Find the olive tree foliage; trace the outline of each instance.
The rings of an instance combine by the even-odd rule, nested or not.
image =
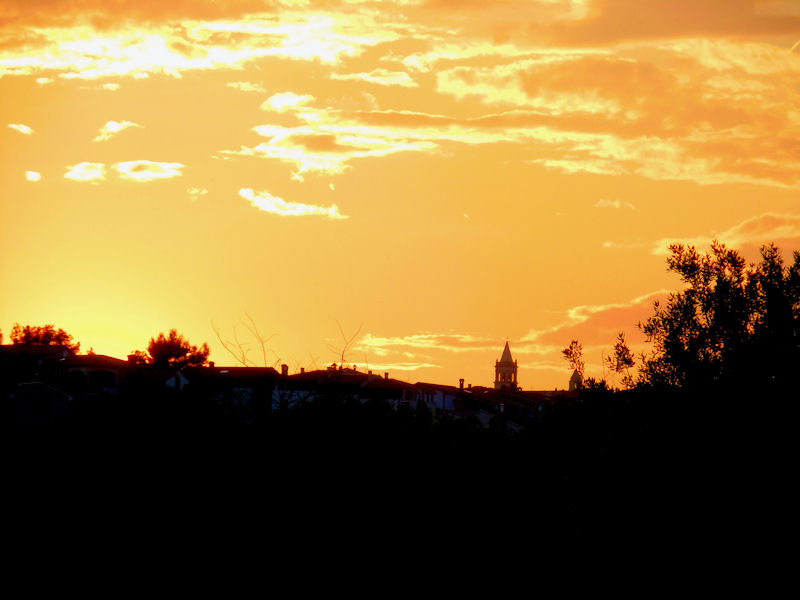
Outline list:
[[[639,374],[639,384],[657,387],[706,388],[716,386],[735,386],[745,382],[755,385],[785,385],[800,356],[800,252],[794,252],[792,265],[785,266],[779,249],[772,244],[762,246],[759,264],[748,264],[739,253],[715,241],[708,252],[701,254],[692,246],[672,244],[667,262],[668,271],[676,273],[685,285],[685,290],[670,294],[664,304],[655,302],[652,316],[638,326],[652,345],[652,352],[643,356]]]
[[[50,346],[60,347],[67,351],[70,355],[74,355],[78,353],[80,348],[80,344],[73,341],[73,337],[62,329],[56,329],[53,324],[48,324],[41,326],[32,326],[28,325],[22,326],[15,322],[10,333],[10,340],[13,345]],[[0,341],[3,339],[0,334]]]
[[[617,375],[622,375],[622,383],[624,387],[629,388],[634,387],[636,380],[630,369],[635,368],[635,358],[628,345],[625,339],[624,333],[620,332],[614,345],[611,354],[605,357],[605,365],[609,370]]]
[[[580,376],[584,377],[585,363],[582,356],[583,349],[582,345],[576,340],[572,340],[568,346],[562,350],[562,357],[569,363],[570,367],[573,371],[577,371]]]
[[[147,350],[147,355],[139,350],[132,353],[132,361],[141,364],[149,364],[159,367],[181,368],[189,366],[207,366],[210,351],[208,346],[205,342],[199,347],[191,344],[173,328],[167,335],[160,332],[157,338],[151,338]]]

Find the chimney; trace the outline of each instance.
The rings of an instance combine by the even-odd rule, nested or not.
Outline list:
[[[372,376],[371,375],[373,374],[371,370],[368,371],[368,375]]]
[[[472,386],[471,384],[468,384],[468,390],[471,390]]]
[[[390,373],[386,372],[384,374],[384,379],[387,380],[389,379],[389,374]]]
[[[300,369],[300,373],[303,374],[305,371],[304,367],[301,367]]]
[[[460,379],[459,380],[459,387],[460,391],[463,391],[464,389],[464,379],[462,378]]]
[[[281,367],[281,375],[285,377],[289,375],[288,374],[289,366],[286,364],[282,364]]]

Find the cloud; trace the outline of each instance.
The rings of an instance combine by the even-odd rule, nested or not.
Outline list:
[[[269,140],[253,147],[243,147],[239,150],[220,150],[221,156],[255,156],[271,159],[275,159],[295,165],[297,170],[293,175],[293,179],[302,180],[305,173],[315,172],[333,175],[342,173],[348,168],[351,161],[358,158],[381,157],[404,151],[435,151],[438,145],[427,139],[419,139],[431,136],[420,128],[414,132],[384,128],[372,127],[345,117],[339,110],[315,109],[300,106],[290,112],[307,123],[301,126],[289,127],[273,125],[258,125],[253,130]]]
[[[515,356],[520,355],[520,366],[561,370],[567,370],[567,363],[561,359],[561,350],[570,344],[570,340],[577,340],[583,345],[583,353],[588,375],[599,377],[604,376],[603,356],[607,356],[616,340],[618,333],[623,332],[630,348],[636,354],[651,351],[644,335],[636,327],[637,323],[646,321],[652,314],[654,301],[663,301],[669,296],[670,290],[659,290],[636,297],[627,302],[576,306],[567,310],[563,321],[545,329],[531,329],[513,349]],[[558,361],[548,360],[541,362],[523,359],[527,355],[547,357],[558,357]]]
[[[188,193],[192,202],[199,200],[203,196],[208,195],[208,189],[192,187],[187,189],[187,193]]]
[[[566,173],[631,174],[657,180],[688,180],[702,185],[744,183],[800,190],[800,169],[791,151],[800,132],[800,117],[795,108],[800,100],[800,91],[790,84],[800,75],[800,61],[784,48],[762,43],[688,39],[661,43],[655,47],[635,46],[619,48],[612,54],[563,53],[489,65],[461,65],[436,71],[437,90],[461,100],[500,108],[503,112],[483,117],[477,124],[498,128],[518,126],[543,127],[554,133],[551,140],[541,136],[547,147],[536,149],[538,157],[531,162]]]
[[[104,125],[101,128],[98,135],[92,140],[96,142],[108,140],[116,134],[129,128],[141,128],[141,125],[125,120],[120,122],[114,121],[109,121]]]
[[[149,181],[160,179],[170,178],[183,175],[180,170],[184,165],[180,163],[157,162],[146,160],[137,160],[116,163],[111,167],[117,171],[121,178],[136,181]]]
[[[37,84],[41,86],[53,83],[54,80],[52,78],[44,77],[39,77],[35,80]]]
[[[595,208],[599,208],[603,209],[608,208],[618,209],[625,208],[633,210],[639,210],[631,203],[626,201],[622,201],[618,199],[612,200],[604,199],[600,199],[593,205]]]
[[[102,89],[110,91],[115,91],[119,90],[120,86],[119,84],[115,83],[106,83],[102,85]]]
[[[257,125],[253,130],[270,140],[253,147],[220,151],[221,155],[259,156],[296,164],[296,179],[308,172],[343,173],[356,158],[383,157],[399,152],[439,152],[446,143],[469,144],[509,143],[524,146],[538,157],[527,162],[567,173],[589,173],[605,175],[636,175],[655,180],[687,180],[702,185],[745,183],[800,190],[800,168],[793,156],[795,130],[800,136],[800,114],[792,120],[792,113],[779,110],[771,117],[757,103],[750,110],[760,114],[730,114],[731,109],[721,101],[677,127],[662,122],[668,112],[663,106],[651,115],[610,118],[624,108],[595,116],[570,102],[529,109],[514,108],[471,118],[461,118],[403,110],[355,110],[312,107],[313,96],[288,92],[272,96],[261,108],[294,115],[304,124],[292,127],[281,125]],[[492,83],[513,96],[524,95],[524,91],[511,92],[514,83]],[[328,141],[327,151],[320,146],[310,147],[301,142],[314,139]],[[688,94],[685,104],[696,101]],[[620,202],[620,207],[630,208],[630,203]],[[708,123],[715,118],[720,124],[713,126]]]
[[[255,92],[264,93],[267,91],[260,85],[249,82],[243,81],[237,81],[235,82],[228,82],[226,85],[229,87],[245,92]]]
[[[267,192],[255,192],[251,189],[247,188],[239,189],[239,195],[250,202],[253,206],[263,211],[282,216],[325,216],[330,219],[339,220],[349,218],[345,215],[340,214],[338,207],[335,204],[327,207],[300,203],[288,202],[279,197],[273,196]]]
[[[314,101],[314,97],[310,95],[299,95],[292,92],[284,92],[274,94],[263,103],[260,108],[263,110],[272,110],[278,112],[285,112],[300,106],[306,105]]]
[[[418,87],[418,85],[406,72],[392,72],[381,68],[368,72],[354,73],[344,74],[332,73],[330,77],[335,80],[346,80],[361,81],[378,84],[384,86],[413,87]]]
[[[67,172],[63,177],[77,181],[87,181],[96,182],[105,179],[105,166],[103,163],[91,162],[83,162],[67,167]]]
[[[416,52],[403,56],[390,54],[380,59],[386,62],[399,62],[412,71],[429,72],[441,67],[441,63],[448,63],[448,66],[469,61],[486,61],[491,59],[498,62],[514,62],[526,59],[545,61],[552,60],[563,60],[572,57],[594,55],[610,55],[609,50],[598,48],[576,48],[554,47],[550,48],[534,47],[507,42],[499,43],[484,37],[455,39],[451,34],[446,37],[430,37],[428,41],[428,50],[421,52]]]
[[[669,255],[669,245],[676,243],[695,246],[699,250],[704,250],[710,247],[712,241],[717,240],[732,248],[741,248],[745,246],[754,246],[759,247],[770,242],[774,242],[778,245],[800,246],[800,215],[766,213],[741,222],[726,230],[706,235],[691,237],[661,238],[654,243],[652,253],[658,255]]]
[[[109,77],[144,77],[154,74],[164,74],[175,77],[192,70],[238,69],[248,62],[269,57],[297,61],[317,61],[322,64],[337,64],[345,58],[361,55],[368,48],[400,39],[414,28],[394,13],[360,9],[344,5],[335,10],[313,10],[308,7],[292,6],[282,8],[278,17],[270,13],[253,14],[248,11],[220,10],[230,13],[229,17],[212,20],[171,17],[171,11],[155,10],[163,19],[143,20],[132,16],[121,20],[107,20],[94,14],[84,4],[82,18],[31,27],[31,21],[17,25],[18,32],[25,33],[33,27],[37,36],[35,44],[23,40],[0,49],[0,75],[29,75],[39,71],[52,71],[66,79],[97,79]],[[238,2],[219,2],[218,7],[238,5]],[[145,12],[119,11],[125,14],[143,16]],[[253,7],[267,8],[262,2]]]
[[[445,143],[478,144],[505,142],[518,142],[538,133],[535,128],[517,128],[510,130],[478,128],[474,123],[441,116],[409,111],[350,111],[331,108],[315,108],[308,106],[311,97],[286,92],[270,99],[268,106],[277,105],[281,110],[298,118],[303,124],[292,127],[280,125],[257,125],[254,130],[269,141],[250,147],[243,147],[239,150],[220,150],[221,157],[252,156],[279,160],[295,165],[297,169],[292,178],[301,180],[306,172],[316,172],[331,175],[343,173],[354,159],[385,157],[400,152],[439,152]]]
[[[234,2],[219,2],[215,0],[199,0],[168,2],[157,0],[138,0],[134,3],[105,0],[83,0],[65,3],[60,0],[3,0],[4,9],[3,24],[7,26],[18,25],[38,27],[57,26],[61,27],[89,22],[100,30],[136,23],[149,24],[196,19],[209,20],[244,17],[248,14],[263,12],[275,9],[281,3],[267,0],[238,0]]]
[[[33,134],[34,130],[28,126],[23,124],[17,123],[8,124],[8,127],[25,135],[29,136]]]
[[[670,290],[659,290],[641,295],[629,301],[594,305],[579,305],[566,310],[566,320],[551,327],[542,330],[532,329],[520,340],[524,343],[517,346],[516,352],[522,353],[548,354],[555,350],[559,351],[573,339],[577,339],[587,346],[611,344],[620,330],[632,330],[636,323],[645,319],[650,314],[653,302],[666,297]]]
[[[359,340],[354,348],[356,350],[371,351],[381,355],[389,351],[398,351],[402,349],[412,349],[416,351],[443,351],[455,353],[482,351],[496,351],[498,347],[498,341],[494,339],[466,334],[446,333],[422,333],[391,337],[381,337],[368,333]],[[411,358],[418,355],[409,353]]]
[[[27,181],[32,182],[37,182],[41,180],[41,175],[39,172],[35,171],[25,171],[25,177]]]
[[[725,2],[698,2],[694,0],[647,0],[634,3],[620,2],[616,0],[593,0],[590,12],[585,20],[564,24],[551,34],[565,41],[579,41],[585,43],[606,43],[624,40],[635,40],[706,36],[710,37],[783,35],[800,32],[800,15],[793,0],[777,0],[767,3],[756,0],[729,0]]]

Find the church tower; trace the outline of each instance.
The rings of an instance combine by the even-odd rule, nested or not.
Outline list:
[[[506,342],[503,352],[499,361],[496,361],[495,368],[495,378],[494,387],[498,390],[504,389],[509,390],[518,390],[517,378],[518,364],[512,358],[508,342]]]

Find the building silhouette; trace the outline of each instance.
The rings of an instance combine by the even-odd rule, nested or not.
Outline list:
[[[517,362],[512,358],[508,342],[507,341],[503,350],[500,360],[496,361],[495,368],[495,375],[494,388],[497,390],[518,390],[518,384],[517,378],[518,368]]]

